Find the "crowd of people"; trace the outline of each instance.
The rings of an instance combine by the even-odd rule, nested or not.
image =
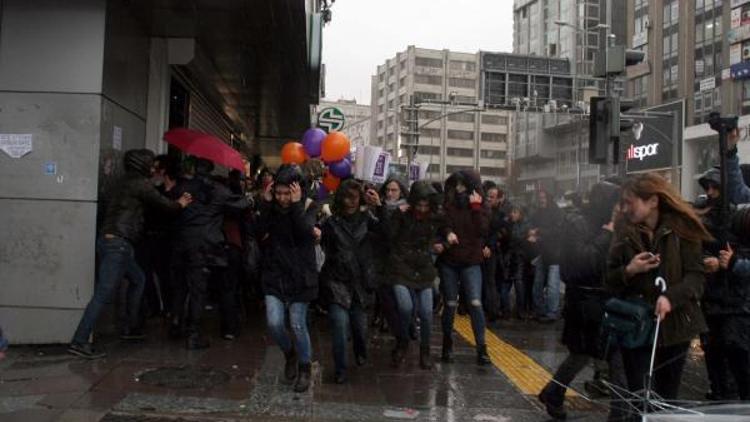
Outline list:
[[[390,363],[397,368],[405,364],[411,341],[419,341],[419,366],[426,371],[434,367],[430,346],[433,319],[439,318],[442,335],[441,362],[454,363],[453,327],[456,312],[469,316],[476,346],[476,364],[490,365],[485,338],[485,327],[502,320],[534,321],[551,324],[564,317],[562,339],[570,354],[538,397],[552,417],[565,419],[564,392],[578,373],[594,359],[608,363],[609,383],[634,392],[644,389],[652,342],[628,342],[606,330],[605,312],[615,299],[628,303],[638,297],[662,323],[657,345],[653,390],[665,399],[676,399],[690,340],[700,336],[705,352],[713,399],[750,399],[750,256],[743,251],[748,236],[730,234],[728,216],[718,212],[720,194],[729,194],[733,203],[750,202],[750,190],[742,180],[735,146],[729,159],[729,192],[721,192],[717,170],[711,170],[699,180],[707,195],[695,204],[686,203],[663,177],[651,173],[602,181],[594,185],[585,197],[562,209],[550,194],[539,190],[533,208],[511,203],[505,190],[468,169],[454,173],[443,183],[420,181],[408,185],[394,177],[377,186],[363,180],[345,179],[329,199],[321,200],[306,168],[284,164],[274,173],[265,169],[254,181],[233,170],[225,177],[216,176],[211,162],[198,158],[187,170],[173,156],[155,156],[148,150],[131,150],[124,155],[125,176],[108,197],[97,243],[98,269],[95,289],[69,347],[70,352],[89,359],[106,356],[89,340],[103,307],[119,292],[119,328],[122,340],[142,340],[146,316],[161,314],[168,318],[171,337],[184,340],[188,350],[210,347],[202,319],[211,290],[215,290],[223,338],[230,341],[240,335],[242,309],[253,300],[264,309],[268,332],[285,356],[284,376],[298,393],[309,389],[312,357],[308,315],[325,315],[329,321],[335,383],[347,383],[349,342],[357,367],[368,362],[368,327],[390,331],[395,340]],[[627,411],[613,402],[611,418],[622,416]],[[661,291],[654,284],[656,276],[667,280],[667,290]]]

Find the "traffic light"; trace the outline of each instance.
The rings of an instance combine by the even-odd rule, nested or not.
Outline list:
[[[594,72],[594,76],[600,77],[604,77],[608,75],[616,75],[623,74],[627,67],[635,65],[641,62],[645,59],[645,52],[639,50],[627,49],[623,45],[609,46],[607,49],[599,52],[596,56]]]
[[[613,117],[610,115],[612,99],[604,97],[591,97],[590,102],[589,138],[589,163],[594,164],[606,164],[609,145],[612,131],[610,127]]]
[[[633,119],[627,118],[623,118],[622,115],[633,107],[635,101],[616,97],[609,98],[605,97],[592,97],[590,104],[590,120],[589,163],[606,164],[610,143],[614,143],[614,149],[613,162],[616,164],[619,158],[619,143],[621,132],[632,129],[634,123]]]

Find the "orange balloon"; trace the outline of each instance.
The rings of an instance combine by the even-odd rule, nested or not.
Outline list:
[[[337,131],[333,131],[326,136],[326,137],[323,141],[321,151],[321,157],[324,162],[333,162],[341,160],[349,154],[350,150],[350,142],[348,138],[344,133]]]
[[[282,148],[281,153],[281,157],[282,163],[287,164],[293,164],[302,165],[307,159],[307,155],[302,144],[297,142],[287,142]]]
[[[333,175],[326,171],[323,177],[322,182],[324,186],[329,192],[333,192],[337,189],[341,182],[341,179]]]

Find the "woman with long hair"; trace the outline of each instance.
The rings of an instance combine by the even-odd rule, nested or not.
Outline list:
[[[619,298],[638,298],[649,304],[655,304],[654,313],[662,322],[657,344],[653,383],[654,391],[667,400],[676,399],[690,342],[707,328],[699,304],[704,288],[704,273],[701,242],[712,238],[691,207],[664,178],[653,172],[634,176],[622,185],[621,213],[616,222],[615,236],[609,254],[606,287]],[[629,390],[635,392],[644,388],[651,355],[651,345],[647,344],[637,348],[621,348]],[[655,286],[655,279],[660,276],[667,280],[667,289],[663,292]]]

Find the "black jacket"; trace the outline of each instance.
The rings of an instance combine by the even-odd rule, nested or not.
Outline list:
[[[261,282],[264,294],[274,296],[285,302],[310,302],[318,297],[318,277],[315,254],[315,241],[313,231],[318,210],[316,203],[309,199],[304,199],[285,209],[280,208],[277,204],[264,201],[260,203],[255,235],[262,253],[261,270]]]
[[[348,310],[354,302],[364,307],[369,304],[369,292],[375,289],[375,270],[371,234],[381,228],[381,220],[369,211],[360,211],[350,216],[334,215],[326,220],[322,227],[322,234],[321,245],[325,253],[326,259],[320,273],[321,297],[328,304],[337,304]]]
[[[225,215],[230,214],[238,215],[243,211],[248,209],[251,205],[244,195],[233,194],[226,186],[212,179],[206,175],[196,175],[193,179],[183,180],[177,188],[179,193],[188,192],[193,196],[193,203],[180,216],[177,222],[177,230],[176,237],[181,247],[198,248],[202,263],[192,262],[196,265],[227,266],[227,260],[225,248],[226,244],[223,229]]]
[[[109,201],[100,233],[115,235],[126,239],[135,244],[140,240],[144,230],[144,212],[146,207],[154,207],[161,210],[178,211],[182,208],[177,202],[170,200],[160,193],[146,176],[134,171],[128,171],[114,190]]]
[[[539,247],[543,262],[546,266],[559,264],[561,243],[560,242],[560,235],[564,218],[564,213],[555,202],[550,199],[546,208],[538,208],[531,219],[531,223],[534,227],[539,229],[540,234]]]
[[[581,212],[571,212],[565,216],[565,227],[561,234],[561,243],[566,246],[562,249],[560,264],[561,277],[566,284],[564,315],[563,343],[574,353],[583,353],[593,355],[598,355],[600,328],[603,315],[603,305],[609,295],[604,288],[604,279],[607,268],[606,263],[612,238],[612,233],[587,220]]]

